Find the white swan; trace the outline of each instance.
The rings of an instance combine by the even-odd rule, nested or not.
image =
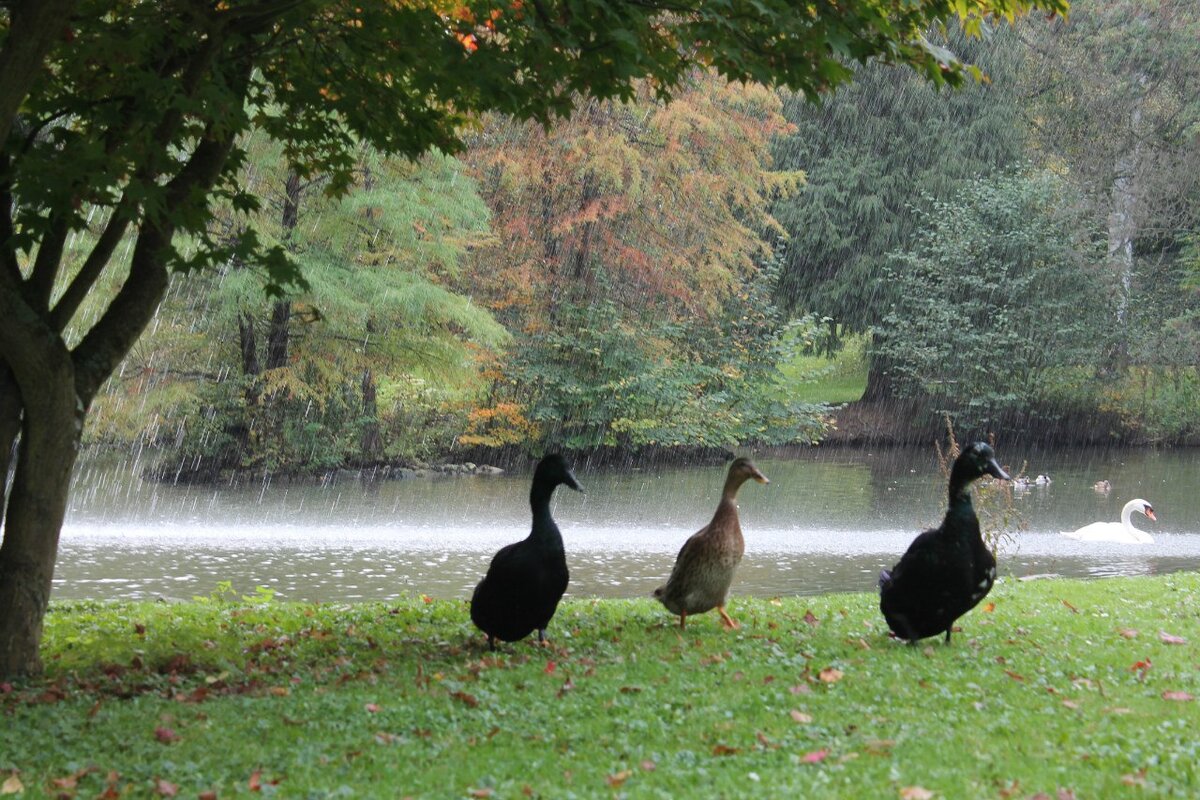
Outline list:
[[[1129,543],[1152,543],[1153,539],[1150,534],[1132,527],[1131,516],[1134,511],[1141,512],[1152,520],[1156,520],[1154,510],[1150,503],[1142,499],[1133,499],[1124,505],[1121,516],[1121,522],[1096,522],[1072,531],[1063,531],[1062,535],[1077,540],[1095,542],[1099,541]]]

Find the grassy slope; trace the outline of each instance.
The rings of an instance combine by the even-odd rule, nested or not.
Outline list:
[[[47,679],[0,691],[0,784],[16,775],[27,796],[149,796],[178,789],[179,796],[252,797],[252,784],[285,797],[741,797],[872,798],[903,797],[1195,797],[1200,791],[1197,703],[1177,693],[1200,695],[1200,576],[1176,576],[1095,581],[1001,582],[991,596],[995,609],[971,612],[950,646],[905,647],[887,639],[871,594],[773,600],[734,599],[730,609],[744,626],[734,634],[722,631],[714,614],[696,618],[682,635],[651,601],[571,601],[552,622],[552,649],[519,642],[493,657],[483,651],[460,602],[310,606],[273,603],[57,606],[46,622]]]
[[[779,365],[787,395],[790,399],[805,402],[836,405],[856,401],[861,397],[866,385],[866,358],[865,354],[866,336],[849,337],[844,347],[832,360],[824,357],[797,355],[792,361]]]

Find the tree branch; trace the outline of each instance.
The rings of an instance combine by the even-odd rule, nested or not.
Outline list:
[[[50,322],[55,329],[62,332],[105,268],[128,227],[134,204],[124,198],[115,208],[104,230],[82,266],[50,313]]]
[[[10,26],[0,50],[0,149],[4,148],[16,119],[20,107],[42,69],[45,58],[73,12],[77,0],[19,0],[10,5]]]

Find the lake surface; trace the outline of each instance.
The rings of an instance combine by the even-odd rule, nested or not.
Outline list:
[[[164,484],[140,479],[135,462],[108,459],[81,463],[61,541],[53,596],[62,599],[186,599],[211,593],[222,580],[246,595],[265,585],[280,599],[316,601],[383,600],[411,592],[446,599],[468,597],[498,547],[527,536],[529,473],[382,481],[276,482],[220,487]],[[787,455],[759,454],[754,459],[772,483],[744,485],[738,499],[747,548],[732,593],[765,596],[873,590],[878,569],[892,565],[918,531],[940,523],[947,491],[933,451],[817,449]],[[1011,472],[1048,473],[1053,483],[1013,493],[1010,516],[1021,525],[999,552],[1001,575],[1111,576],[1193,570],[1200,567],[1200,453],[1181,451],[1003,452],[1000,459]],[[682,542],[711,518],[725,474],[725,465],[577,472],[586,494],[559,488],[552,507],[565,539],[571,574],[570,595],[633,598],[646,595],[666,577]],[[1156,542],[1146,545],[1079,543],[1058,534],[1094,521],[1117,521],[1124,502],[1137,496],[1151,501],[1159,517],[1155,523],[1135,513],[1134,525],[1152,533]],[[1101,478],[1112,482],[1109,495],[1097,494],[1092,485]]]

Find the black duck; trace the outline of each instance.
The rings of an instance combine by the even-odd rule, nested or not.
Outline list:
[[[949,506],[942,524],[938,528],[920,533],[891,571],[882,571],[879,581],[881,596],[880,607],[889,627],[897,637],[912,642],[944,632],[946,642],[950,641],[953,623],[977,604],[991,590],[996,574],[996,560],[982,540],[978,519],[973,508],[969,487],[974,480],[987,474],[1007,481],[1010,476],[998,465],[991,446],[977,441],[965,449],[954,462],[949,481]]]
[[[503,547],[494,556],[486,574],[474,590],[470,606],[470,615],[474,624],[486,634],[489,648],[494,650],[496,638],[508,642],[517,641],[537,630],[539,643],[545,643],[545,631],[568,585],[569,575],[561,533],[550,513],[550,498],[559,483],[576,490],[582,490],[562,456],[553,453],[543,458],[536,467],[531,487],[532,531],[526,539]]]
[[[685,627],[687,615],[702,613],[716,608],[727,628],[739,627],[725,610],[726,597],[736,569],[744,553],[744,541],[737,513],[736,496],[741,485],[750,478],[764,484],[770,482],[747,457],[735,459],[730,467],[719,504],[711,521],[686,541],[679,553],[670,576],[665,584],[652,593],[669,611],[680,616],[680,628]]]

